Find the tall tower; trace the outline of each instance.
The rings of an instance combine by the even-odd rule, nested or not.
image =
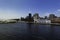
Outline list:
[[[30,12],[29,14],[29,18],[30,20],[32,16]]]
[[[31,22],[32,20],[32,16],[30,8],[29,9],[29,17],[28,21]]]
[[[29,9],[29,18],[30,20],[32,16],[30,8]]]

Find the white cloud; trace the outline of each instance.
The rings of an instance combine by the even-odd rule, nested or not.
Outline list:
[[[60,9],[58,9],[54,12],[56,16],[60,16]]]
[[[60,9],[58,9],[52,13],[50,12],[51,13],[47,12],[42,15],[44,16],[49,16],[49,14],[54,14],[59,17],[60,15]]]
[[[52,14],[48,12],[43,15],[48,16],[50,15],[48,14]]]
[[[49,17],[49,14],[56,14],[54,13],[47,12],[42,15],[45,16]]]
[[[60,11],[60,9],[56,10],[59,11]]]

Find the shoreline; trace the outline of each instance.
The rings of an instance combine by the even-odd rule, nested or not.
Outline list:
[[[24,23],[30,24],[28,23],[35,24],[46,25],[60,25],[60,23],[40,23],[28,22],[21,22]]]
[[[31,22],[19,21],[21,22],[17,22],[7,23],[9,22],[5,23],[0,23],[1,24],[9,24],[20,23],[24,23],[31,24],[35,24],[46,25],[60,25],[60,23],[37,23]]]

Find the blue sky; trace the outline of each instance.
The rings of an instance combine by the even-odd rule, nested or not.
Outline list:
[[[53,13],[54,14],[58,16],[60,16],[60,0],[0,0],[0,18],[3,19],[17,18],[23,17],[27,16],[30,11],[32,14],[37,13],[39,13],[40,16],[48,16],[48,15]]]

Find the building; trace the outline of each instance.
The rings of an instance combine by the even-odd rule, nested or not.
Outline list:
[[[51,20],[45,19],[34,19],[34,23],[51,23]]]
[[[50,14],[49,17],[50,20],[54,20],[52,19],[56,18],[58,17],[53,14]]]
[[[39,16],[38,12],[37,14],[36,12],[33,16],[34,22],[37,22],[38,23],[40,19]]]
[[[47,15],[46,17],[45,15],[44,19],[48,19]]]
[[[25,21],[28,22],[33,22],[32,14],[30,12],[29,15],[25,17]]]
[[[34,19],[39,19],[39,14],[37,13],[36,12],[33,16]]]
[[[47,19],[40,19],[39,22],[42,23],[51,23],[51,21]]]
[[[50,20],[43,18],[39,17],[39,15],[37,14],[35,14],[33,15],[34,23],[44,23],[42,24],[47,23],[51,23],[51,20]]]
[[[11,19],[7,19],[9,20],[5,20],[5,23],[14,23],[18,21]]]
[[[55,18],[52,20],[50,21],[53,23],[60,23],[60,18],[58,17],[56,18]]]
[[[29,14],[29,18],[30,20],[32,16],[30,12]]]

